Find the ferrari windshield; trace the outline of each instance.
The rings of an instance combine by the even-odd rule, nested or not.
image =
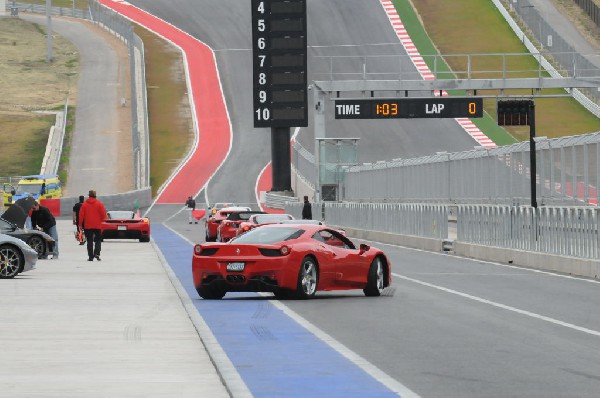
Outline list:
[[[276,223],[283,220],[289,220],[293,218],[289,215],[287,214],[261,214],[259,215],[255,215],[253,219],[254,223],[257,224]]]
[[[108,213],[107,211],[108,218],[113,219],[133,219],[135,214],[131,211],[109,211]]]
[[[17,195],[27,194],[31,193],[33,194],[37,194],[41,192],[41,184],[18,184],[15,190]]]
[[[295,227],[285,228],[269,228],[268,226],[264,226],[252,230],[244,234],[233,240],[237,244],[272,244],[298,238],[300,236],[306,231]]]

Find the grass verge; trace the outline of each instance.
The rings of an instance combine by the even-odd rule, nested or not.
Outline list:
[[[56,120],[54,115],[36,113],[35,110],[53,110],[64,106],[65,99],[75,91],[78,74],[79,60],[76,47],[62,37],[56,34],[53,43],[54,60],[50,63],[46,63],[46,39],[44,26],[27,22],[18,18],[1,18],[0,23],[0,92],[0,139],[2,143],[0,154],[0,175],[9,176],[39,173],[43,159],[50,129]]]
[[[456,0],[444,2],[433,0],[401,0],[392,0],[410,36],[422,55],[443,54],[526,53],[526,48],[514,34],[502,16],[491,2],[475,2],[471,0]],[[538,136],[547,136],[551,138],[600,131],[600,120],[590,113],[572,98],[554,98],[550,99],[536,99],[536,128]],[[519,140],[529,139],[529,127],[511,127],[504,130],[496,125],[496,99],[488,99],[484,102],[487,115],[483,119],[472,119],[478,127],[500,146],[514,142],[514,137]],[[448,72],[466,70],[463,57],[446,59],[447,65],[437,65],[438,70],[443,69]],[[535,63],[532,57],[521,59],[513,68],[530,69]],[[476,67],[485,70],[491,66],[483,63]],[[526,95],[528,92],[516,91],[512,93]],[[432,60],[425,57],[426,62]]]

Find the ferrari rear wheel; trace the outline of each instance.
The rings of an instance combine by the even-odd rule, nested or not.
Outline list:
[[[385,274],[383,265],[381,257],[377,256],[371,263],[367,278],[367,284],[364,290],[364,295],[374,297],[380,296],[385,287]]]
[[[26,243],[38,253],[38,258],[43,258],[46,253],[45,244],[44,240],[40,236],[34,235],[28,239]]]
[[[146,242],[146,243],[150,241],[150,238],[148,237],[143,237],[139,239],[139,242]]]
[[[18,249],[13,246],[9,245],[2,245],[0,248],[0,279],[10,279],[15,277],[22,269],[24,265],[24,259],[21,253]]]
[[[197,292],[201,298],[206,299],[221,299],[225,296],[226,292],[224,289],[222,289],[212,286],[199,286],[201,287],[196,287]]]
[[[300,299],[305,299],[313,297],[316,293],[318,280],[318,271],[317,266],[315,260],[311,257],[305,257],[302,261],[299,272],[296,293],[296,297]]]

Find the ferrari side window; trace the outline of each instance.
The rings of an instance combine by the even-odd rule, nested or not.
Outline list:
[[[320,242],[326,243],[325,242],[325,241],[321,235],[320,233],[316,233],[311,237],[314,239]]]

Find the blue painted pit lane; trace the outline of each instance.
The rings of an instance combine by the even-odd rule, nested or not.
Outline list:
[[[376,398],[399,397],[395,393],[354,364],[273,305],[270,299],[254,293],[228,293],[223,300],[202,300],[194,289],[191,271],[192,245],[184,239],[162,225],[153,225],[152,237],[194,304],[196,309],[209,327],[252,394],[256,398],[309,397],[348,398]]]

